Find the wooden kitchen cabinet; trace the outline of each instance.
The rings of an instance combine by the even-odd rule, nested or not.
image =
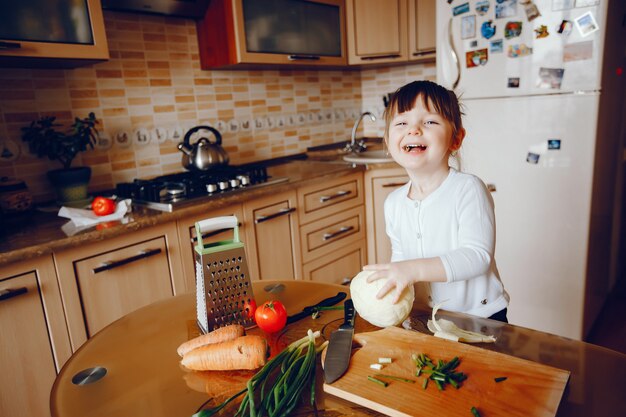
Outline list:
[[[409,61],[418,61],[430,59],[435,59],[436,51],[436,0],[409,0],[408,3],[408,57]]]
[[[79,348],[84,342],[110,323],[139,308],[171,296],[185,292],[186,288],[182,268],[176,224],[171,222],[134,232],[130,234],[60,252],[54,254],[67,320],[73,352]]]
[[[402,63],[412,61],[431,60],[435,58],[436,35],[435,18],[436,0],[346,0],[346,23],[348,46],[348,64],[353,65],[368,65]]]
[[[346,0],[346,24],[348,44],[348,61],[349,65],[362,64],[375,64],[401,62],[407,62],[408,58],[407,0]]]
[[[367,250],[369,263],[388,263],[391,259],[391,244],[386,232],[384,213],[384,202],[387,196],[394,190],[408,182],[408,177],[405,170],[399,167],[385,169],[376,169],[368,171],[364,174],[367,235]]]
[[[247,65],[253,64],[257,67],[264,64],[298,66],[343,66],[347,64],[345,40],[345,12],[343,0],[260,1],[256,0],[212,0],[203,19],[198,21],[197,28],[201,67],[207,69]]]
[[[197,242],[196,237],[195,223],[199,221],[214,217],[225,216],[236,216],[239,221],[239,235],[242,240],[245,236],[245,227],[243,223],[243,213],[241,205],[235,205],[227,207],[211,210],[203,214],[178,220],[177,224],[178,230],[180,248],[185,284],[185,292],[191,292],[195,291],[195,252],[194,248]],[[234,237],[232,230],[221,230],[204,234],[202,239],[205,244],[226,240],[230,240]],[[244,240],[244,248],[246,243]]]
[[[15,16],[8,17],[8,21],[16,23],[12,28],[4,22],[3,29],[0,33],[0,66],[70,68],[110,59],[102,9],[100,0],[86,0],[85,28],[81,22],[68,24],[66,20],[75,22],[81,11],[80,7],[70,7],[70,2],[43,2],[46,8],[35,11],[31,15],[24,12],[17,1],[9,10],[15,10]],[[48,39],[40,39],[39,36],[49,38],[50,34],[57,35]],[[33,32],[26,33],[29,27],[33,28]],[[36,30],[42,31],[37,35]],[[72,24],[78,26],[73,29]]]
[[[296,191],[288,191],[243,203],[243,214],[245,227],[244,242],[251,277],[255,280],[262,279],[270,280],[301,279],[301,266],[300,243],[298,236],[298,212],[296,206]]]
[[[363,183],[363,174],[359,172],[346,176],[298,188],[298,212],[300,223],[300,246],[302,250],[302,274],[304,279],[319,280],[331,283],[340,284],[356,275],[366,262],[365,217]]]
[[[50,416],[49,398],[51,388],[58,372],[72,353],[53,261],[51,255],[5,266],[0,269],[0,327],[2,331],[2,341],[0,345],[0,384],[2,391],[0,398],[0,416]]]

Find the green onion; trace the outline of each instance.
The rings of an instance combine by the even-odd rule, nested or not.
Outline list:
[[[383,387],[387,387],[388,385],[388,383],[384,381],[383,381],[371,376],[366,377],[371,381],[383,386]]]
[[[382,374],[375,374],[374,376],[378,378],[385,378],[403,382],[411,383],[415,383],[415,380],[409,379],[404,378],[390,375]]]
[[[439,390],[444,390],[446,385],[449,384],[458,389],[462,381],[468,378],[463,372],[455,372],[456,368],[460,365],[460,359],[456,356],[447,362],[440,359],[436,360],[436,366],[433,361],[426,355],[421,353],[419,354],[412,354],[412,359],[416,365],[416,376],[423,374],[427,375],[423,383],[423,388],[426,389],[429,380],[435,381]]]
[[[507,380],[507,377],[498,377],[494,378],[494,381],[497,383]]]
[[[426,377],[423,381],[423,385],[422,383],[423,389],[426,389],[428,385],[429,379],[427,378]]]
[[[474,417],[481,417],[479,412],[477,408],[473,406],[471,408],[471,413],[472,413]]]

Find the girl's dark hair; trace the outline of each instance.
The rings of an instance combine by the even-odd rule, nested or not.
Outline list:
[[[386,124],[384,138],[388,140],[389,127],[394,116],[412,109],[417,98],[420,96],[424,105],[430,112],[430,104],[432,103],[434,110],[448,121],[452,126],[454,136],[463,128],[461,117],[463,114],[457,97],[455,93],[431,81],[423,80],[419,80],[405,85],[394,92],[386,109],[384,115]]]

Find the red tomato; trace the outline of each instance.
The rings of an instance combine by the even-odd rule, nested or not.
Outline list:
[[[257,325],[264,331],[268,333],[274,333],[279,331],[285,327],[287,319],[287,313],[285,308],[280,301],[267,301],[256,309],[255,318]]]
[[[255,314],[257,307],[256,301],[253,299],[244,304],[245,317],[248,318],[255,318]]]
[[[111,214],[115,212],[115,208],[116,204],[113,200],[103,197],[97,196],[93,201],[91,207],[93,212],[98,216],[103,216]]]

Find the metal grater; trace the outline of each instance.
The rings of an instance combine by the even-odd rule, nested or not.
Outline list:
[[[229,324],[241,324],[247,328],[254,326],[255,322],[246,309],[254,299],[243,243],[239,239],[238,219],[234,216],[225,216],[202,220],[195,224],[197,240],[195,248],[196,268],[196,287],[197,321],[201,331],[206,333]],[[203,244],[202,235],[211,232],[224,230],[233,229],[234,236],[232,240]]]

